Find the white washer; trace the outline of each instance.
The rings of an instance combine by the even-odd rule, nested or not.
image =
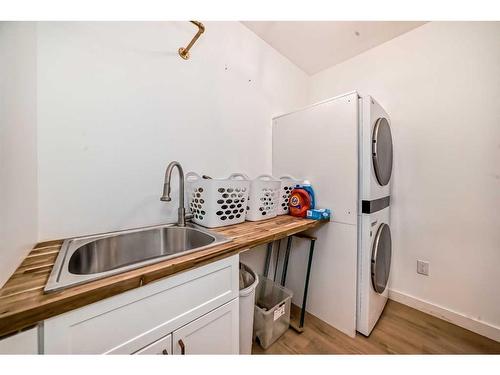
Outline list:
[[[377,322],[385,306],[388,296],[388,284],[390,271],[392,251],[392,246],[390,226],[390,207],[388,206],[370,214],[365,214],[361,215],[360,226],[360,233],[358,245],[358,281],[356,330],[368,337]]]
[[[371,96],[362,96],[362,108],[360,129],[359,134],[360,146],[360,200],[373,201],[390,196],[391,188],[391,180],[393,156],[393,148],[389,117],[381,105],[376,102]]]

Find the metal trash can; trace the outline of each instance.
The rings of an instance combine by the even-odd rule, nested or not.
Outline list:
[[[289,327],[290,322],[291,300],[294,293],[269,279],[262,277],[257,287],[256,293],[254,334],[262,348],[266,349],[280,337]]]
[[[253,327],[254,319],[255,291],[259,281],[257,274],[249,267],[241,262],[240,264],[239,277],[239,350],[240,354],[251,354],[252,348]]]

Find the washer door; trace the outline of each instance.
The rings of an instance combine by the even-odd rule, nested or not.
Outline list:
[[[383,293],[386,288],[390,271],[392,248],[392,244],[390,228],[388,224],[382,223],[378,229],[374,239],[372,251],[371,266],[371,274],[372,284],[375,291],[380,294]]]
[[[383,186],[387,185],[391,178],[393,158],[393,148],[391,132],[388,120],[385,118],[378,118],[375,124],[372,137],[372,159],[376,177],[379,184]]]

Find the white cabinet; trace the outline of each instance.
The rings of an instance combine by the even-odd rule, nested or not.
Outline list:
[[[239,354],[239,322],[238,318],[239,312],[239,306],[238,299],[235,299],[224,305],[173,332],[173,350],[174,354]]]
[[[133,354],[140,355],[158,355],[156,354],[167,355],[172,354],[172,334],[170,334],[165,337],[140,350]]]
[[[43,346],[45,354],[132,354],[140,351],[166,337],[171,333],[233,300],[238,301],[239,290],[238,273],[239,258],[235,255],[149,284],[49,319],[44,322]],[[224,318],[220,322],[235,324],[231,319]],[[237,314],[231,317],[238,322]],[[238,335],[237,329],[234,333],[237,341]]]
[[[0,340],[0,355],[7,354],[38,354],[38,326],[30,329],[13,335]]]

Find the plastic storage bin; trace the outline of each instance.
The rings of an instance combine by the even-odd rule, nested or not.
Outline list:
[[[261,175],[250,181],[250,191],[248,201],[246,216],[246,220],[251,221],[258,221],[268,219],[277,216],[277,208],[279,200],[279,192],[281,185],[281,181],[270,175]]]
[[[204,179],[194,172],[188,172],[185,177],[188,205],[193,217],[194,222],[203,226],[211,228],[235,224],[245,221],[246,213],[246,207],[249,193],[250,183],[244,174],[238,179],[233,175],[226,179]]]
[[[260,275],[260,280],[256,290],[256,298],[254,322],[254,334],[262,348],[267,349],[273,343],[288,329],[290,321],[290,315],[291,301],[293,293],[287,289]]]
[[[255,291],[259,281],[257,274],[249,267],[241,262],[240,264],[240,271],[239,276],[240,280],[239,301],[239,344],[240,354],[251,354],[252,346],[254,315],[255,295]]]
[[[291,176],[286,175],[279,178],[281,182],[280,192],[279,197],[279,202],[277,210],[277,215],[284,215],[289,213],[289,200],[291,192],[297,184],[303,184],[303,181],[295,178]]]

